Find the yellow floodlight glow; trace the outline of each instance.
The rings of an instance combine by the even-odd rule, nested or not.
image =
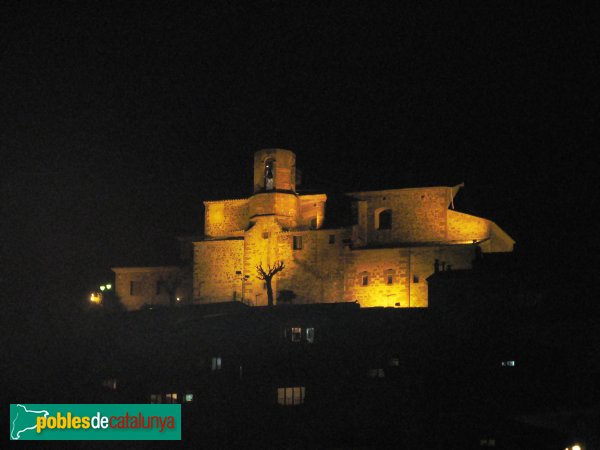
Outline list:
[[[92,292],[90,296],[90,302],[97,304],[100,304],[102,299],[102,293]]]

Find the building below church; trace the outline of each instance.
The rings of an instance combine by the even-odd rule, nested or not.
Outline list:
[[[182,301],[201,304],[221,302],[240,301],[252,306],[267,305],[266,283],[257,277],[257,267],[269,268],[282,261],[285,268],[274,277],[272,283],[276,303],[308,304],[313,303],[357,302],[363,307],[428,307],[427,278],[438,270],[470,269],[477,253],[512,252],[515,241],[492,221],[453,210],[454,198],[462,185],[352,192],[330,200],[325,194],[299,194],[296,190],[296,157],[292,151],[281,149],[263,149],[254,154],[254,194],[249,198],[212,201],[205,201],[205,227],[203,237],[193,241],[193,264],[188,274],[175,267],[114,268],[116,292],[127,309],[137,309],[144,305]]]

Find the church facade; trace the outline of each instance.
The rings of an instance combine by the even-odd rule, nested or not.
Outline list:
[[[344,193],[343,199],[351,211],[343,220],[334,216],[326,194],[301,195],[296,190],[296,157],[292,151],[281,149],[264,149],[255,153],[253,195],[248,198],[205,202],[205,227],[203,237],[194,242],[189,296],[194,303],[208,303],[238,300],[252,306],[267,305],[266,283],[257,277],[257,266],[266,268],[283,261],[285,268],[274,277],[272,282],[276,302],[297,304],[357,301],[362,307],[428,307],[426,278],[437,270],[470,268],[477,252],[512,252],[514,240],[492,221],[453,210],[453,199],[462,185]],[[131,296],[136,271],[129,268],[115,268],[117,293],[128,309],[135,309],[142,300]],[[152,268],[147,268],[145,275],[147,280]]]

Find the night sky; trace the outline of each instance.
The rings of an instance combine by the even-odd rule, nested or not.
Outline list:
[[[598,206],[597,93],[599,80],[598,23],[585,3],[552,9],[483,2],[458,7],[415,2],[287,2],[277,1],[221,2],[215,8],[202,2],[85,2],[2,2],[0,9],[0,146],[2,154],[2,291],[10,303],[22,307],[46,301],[58,305],[84,303],[84,293],[111,277],[110,266],[171,263],[177,251],[176,236],[202,232],[202,200],[246,197],[252,193],[252,152],[269,146],[294,150],[308,190],[355,190],[467,183],[457,202],[463,210],[494,220],[516,240],[522,261],[573,301],[589,295],[598,265],[599,236],[593,215]]]

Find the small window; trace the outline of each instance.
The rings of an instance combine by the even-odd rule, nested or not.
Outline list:
[[[388,230],[392,228],[392,213],[391,209],[386,209],[381,211],[380,211],[376,217],[376,228],[379,230]]]
[[[314,328],[310,327],[311,328],[306,328],[306,339],[308,343],[314,343]]]
[[[191,393],[186,393],[184,399],[186,403],[189,403],[193,401],[194,397],[195,396]]]
[[[213,357],[211,360],[211,369],[212,371],[216,371],[221,370],[222,366],[222,361],[221,357]]]
[[[293,248],[294,250],[298,250],[302,249],[302,236],[293,236]]]
[[[385,276],[386,284],[391,285],[394,283],[394,271],[391,269],[390,269],[385,272]]]
[[[269,239],[269,232],[263,232],[262,235],[263,239]]]
[[[336,240],[336,236],[334,235],[329,235],[329,244],[335,244]]]
[[[277,389],[277,401],[279,405],[290,406],[299,405],[304,403],[305,395],[305,387],[283,387]]]
[[[361,285],[364,286],[368,286],[369,284],[369,276],[367,272],[363,272],[361,275]]]
[[[413,283],[419,283],[420,279],[418,275],[413,275]]]
[[[378,368],[374,369],[370,369],[367,374],[369,378],[384,378],[385,376],[385,372],[383,368]]]
[[[162,395],[160,394],[151,394],[150,397],[150,403],[155,404],[161,404],[162,402]]]
[[[391,367],[399,367],[400,365],[400,360],[398,356],[392,356],[388,361],[388,365]]]
[[[300,327],[292,327],[290,336],[292,342],[300,342],[302,339],[302,328]]]
[[[165,396],[165,403],[171,404],[178,403],[178,394],[176,393],[167,393]]]
[[[136,296],[141,295],[141,282],[137,281],[131,281],[130,284],[130,295],[132,296]]]
[[[117,379],[115,378],[111,378],[107,379],[104,379],[102,383],[102,386],[109,389],[114,390],[118,389],[117,388]]]
[[[317,229],[317,224],[318,226],[317,219],[318,218],[311,218],[310,223],[310,229],[314,230]]]
[[[512,360],[507,360],[509,361],[502,361],[501,365],[504,367],[514,367],[516,365],[516,361]]]

